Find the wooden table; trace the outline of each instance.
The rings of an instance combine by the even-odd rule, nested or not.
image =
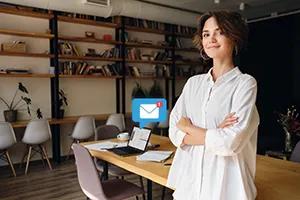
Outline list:
[[[257,167],[255,184],[256,184],[258,192],[257,200],[300,200],[300,164],[258,155],[257,158]],[[118,166],[131,172],[144,177],[147,178],[148,195],[148,199],[152,199],[152,181],[164,186],[166,186],[169,169],[170,167],[160,163],[137,161],[135,156],[123,157],[116,155],[110,152],[90,150],[91,154],[96,157],[103,160]],[[150,141],[154,144],[160,144],[160,150],[174,150],[176,149],[170,142],[169,138],[155,135],[152,135]],[[84,143],[86,144],[95,143],[95,142]]]

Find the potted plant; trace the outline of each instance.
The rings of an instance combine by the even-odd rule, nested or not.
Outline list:
[[[132,94],[132,98],[145,98],[149,95],[147,95],[147,91],[143,88],[142,87],[138,82],[136,82],[136,85],[133,89]]]
[[[163,92],[160,86],[157,81],[154,81],[154,82],[149,91],[149,97],[152,98],[163,98]]]
[[[59,112],[60,110],[59,115],[62,119],[64,116],[64,106],[68,106],[68,103],[65,92],[61,89],[59,91],[59,109],[60,107]]]
[[[0,98],[1,102],[5,104],[7,108],[8,109],[3,111],[4,115],[5,121],[11,122],[15,122],[17,119],[17,114],[18,110],[22,110],[20,109],[25,106],[26,108],[27,113],[31,116],[31,98],[29,97],[29,93],[26,87],[20,82],[19,81],[18,86],[12,99],[10,102],[1,97]],[[37,116],[38,118],[42,118],[42,114],[39,108],[36,111]],[[18,100],[15,99],[17,98],[19,93],[21,93]]]

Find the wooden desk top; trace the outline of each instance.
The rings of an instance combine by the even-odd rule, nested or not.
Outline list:
[[[255,183],[258,191],[257,200],[300,200],[300,164],[258,155],[257,158],[257,166]],[[91,151],[92,155],[121,167],[136,174],[140,175],[157,183],[165,186],[167,182],[167,179],[170,167],[165,166],[161,163],[137,161],[135,156],[123,157],[116,155],[110,152],[101,151]],[[177,149],[173,146],[168,138],[155,135],[151,135],[151,143],[156,144],[160,144],[160,150],[174,150]],[[96,142],[88,142],[92,144]]]
[[[134,173],[140,175],[157,183],[162,185],[166,185],[170,166],[164,166],[163,163],[136,161],[136,156],[132,156],[126,157],[119,156],[111,152],[101,151],[96,151],[90,150],[91,154],[96,157],[118,166],[122,167],[122,168]],[[160,147],[156,149],[159,150],[171,150],[175,151],[176,149],[171,143],[169,139],[170,138],[154,135],[152,135],[150,141],[153,144],[160,144]],[[94,142],[90,142],[88,143],[83,143],[85,144],[96,143]]]
[[[48,120],[50,125],[55,124],[67,124],[76,123],[79,117],[84,116],[85,115],[80,115],[82,116],[67,116],[61,119],[52,118],[46,119]],[[31,120],[21,120],[23,121],[19,121],[11,123],[13,128],[19,128],[26,127],[28,123]],[[110,114],[100,114],[96,115],[91,115],[94,116],[96,120],[106,120]]]

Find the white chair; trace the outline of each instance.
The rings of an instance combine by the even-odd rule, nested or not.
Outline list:
[[[22,142],[26,144],[28,149],[26,166],[25,173],[26,174],[27,174],[30,160],[33,155],[34,155],[34,153],[39,153],[41,156],[43,163],[45,158],[47,162],[50,170],[52,170],[52,167],[49,160],[46,149],[43,145],[45,143],[50,139],[51,139],[51,132],[49,124],[47,120],[43,119],[38,119],[40,120],[31,120],[26,127],[24,135],[22,139]],[[21,164],[22,164],[26,155],[26,151],[25,154],[22,159]],[[31,157],[31,154],[32,150],[33,154]]]
[[[14,131],[10,123],[6,122],[0,122],[0,159],[2,159],[8,162],[10,166],[14,176],[16,177],[16,173],[13,165],[10,158],[8,151],[8,149],[16,143],[16,139]]]
[[[90,138],[95,135],[96,126],[95,125],[95,118],[91,116],[83,116],[78,119],[74,128],[71,136],[73,140],[70,146],[68,156],[70,155],[72,149],[71,148],[72,144],[74,143],[78,143],[82,141],[84,141]]]
[[[113,113],[115,114],[111,114],[108,118],[106,122],[106,125],[113,125],[118,127],[121,132],[125,131],[126,130],[125,121],[124,114],[120,113]]]

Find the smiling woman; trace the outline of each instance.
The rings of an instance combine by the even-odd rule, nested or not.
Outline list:
[[[212,60],[213,65],[207,74],[193,76],[187,82],[170,115],[170,122],[169,135],[172,142],[177,148],[175,156],[168,177],[168,186],[175,189],[173,196],[175,200],[200,200],[204,199],[215,200],[254,200],[256,196],[256,189],[254,183],[256,160],[257,133],[259,121],[258,113],[255,105],[257,89],[256,80],[251,76],[243,73],[233,64],[233,57],[246,43],[248,29],[245,22],[239,14],[232,12],[219,11],[206,13],[199,20],[198,35],[195,39],[195,43],[200,50],[202,56]]]

